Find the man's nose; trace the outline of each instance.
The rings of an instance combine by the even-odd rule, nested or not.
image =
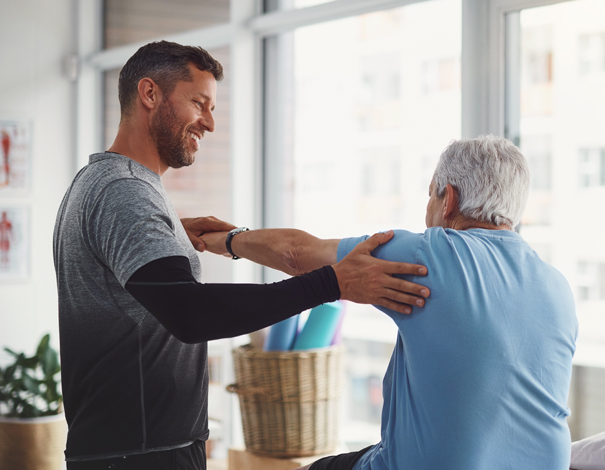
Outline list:
[[[209,132],[213,132],[215,128],[215,124],[213,116],[209,111],[202,116],[201,121],[202,119],[202,124],[207,131]]]

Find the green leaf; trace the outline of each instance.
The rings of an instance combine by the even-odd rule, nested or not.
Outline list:
[[[4,378],[6,383],[8,383],[13,379],[15,370],[16,370],[17,365],[13,365],[8,367],[7,368],[5,371]]]
[[[41,360],[42,370],[46,378],[52,377],[60,368],[58,355],[56,351],[51,348],[47,348]]]
[[[18,391],[16,392],[23,391],[27,391],[27,389],[24,384],[23,382],[23,378],[22,377],[18,379],[15,379],[13,382],[13,390]]]
[[[27,391],[35,395],[40,395],[41,391],[37,381],[28,374],[27,373],[23,373],[22,380],[23,384],[23,388]]]
[[[37,352],[36,354],[41,361],[44,355],[49,347],[50,338],[50,334],[46,334],[41,340],[37,348]]]
[[[59,394],[57,390],[58,383],[52,379],[47,379],[44,383],[46,387],[45,398],[48,403],[52,403],[60,398]]]
[[[24,361],[26,360],[25,354],[21,353],[19,355],[18,353],[17,359],[15,363],[15,365],[22,366]]]
[[[27,403],[23,404],[23,408],[19,414],[20,417],[27,418],[38,417],[40,416],[42,412],[36,408],[36,407],[31,404]]]
[[[4,351],[5,351],[11,355],[15,357],[19,356],[18,355],[17,353],[6,347],[5,346]]]
[[[36,356],[32,356],[34,357],[27,358],[21,361],[21,365],[25,368],[31,369],[35,369],[38,366],[39,362],[39,358]]]

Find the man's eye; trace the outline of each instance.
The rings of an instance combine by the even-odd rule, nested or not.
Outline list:
[[[203,108],[203,104],[202,103],[198,101],[194,101],[194,102],[199,108]]]

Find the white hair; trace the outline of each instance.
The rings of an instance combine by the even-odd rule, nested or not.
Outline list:
[[[530,175],[527,161],[518,148],[509,140],[491,135],[487,135],[472,139],[462,139],[451,143],[442,153],[433,176],[434,191],[439,198],[444,197],[446,185],[450,183],[458,192],[460,213],[465,217],[497,225],[507,224],[514,227],[520,222],[528,196],[530,180]]]

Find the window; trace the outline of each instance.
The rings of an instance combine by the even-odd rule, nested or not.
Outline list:
[[[605,32],[598,32],[600,33],[583,34],[579,36],[578,41],[579,71],[580,75],[587,75],[600,72],[605,71]]]
[[[530,193],[520,232],[540,256],[561,271],[569,281],[577,302],[576,310],[580,328],[572,380],[572,392],[569,405],[573,413],[570,423],[573,441],[586,437],[595,429],[603,427],[603,417],[586,397],[603,400],[602,389],[582,377],[593,374],[594,367],[605,367],[605,247],[602,242],[605,225],[600,217],[594,215],[605,203],[605,195],[599,188],[605,185],[605,141],[603,130],[605,119],[605,85],[604,62],[605,2],[592,0],[578,0],[508,13],[508,36],[507,65],[508,83],[506,99],[511,120],[507,125],[510,139],[517,141],[528,160],[532,175]]]
[[[296,227],[325,238],[354,236],[392,228],[423,231],[429,182],[438,157],[451,140],[460,137],[461,97],[460,93],[461,2],[457,0],[434,0],[391,10],[376,12],[301,28],[268,40],[270,48],[280,51],[277,66],[268,71],[274,93],[280,93],[279,108],[266,108],[278,118],[267,116],[269,148],[281,148],[266,165],[269,169],[281,164],[285,170],[273,176],[279,181],[291,178],[292,185],[282,189],[281,200],[292,203],[283,207],[281,217]],[[347,409],[341,436],[351,447],[371,444],[379,439],[380,410],[382,405],[381,383],[396,337],[396,327],[390,319],[369,306],[348,304],[343,331],[347,348]]]
[[[529,134],[527,135],[522,135],[520,146],[523,153],[527,158],[531,171],[531,177],[530,194],[522,220],[522,226],[549,226],[552,222],[553,201],[552,194],[552,136],[549,134],[535,135]]]
[[[552,113],[553,49],[553,32],[552,25],[537,15],[532,15],[530,11],[523,11],[521,42],[521,62],[522,66],[521,79],[522,86],[521,93],[521,112],[523,116],[533,116],[548,115]]]
[[[579,149],[579,185],[581,188],[585,188],[597,186],[605,186],[605,149],[601,148],[602,149]]]
[[[552,136],[548,134],[540,135],[524,135],[521,144],[521,150],[528,160],[531,170],[531,187],[533,191],[550,191],[552,183]]]
[[[362,167],[362,183],[361,194],[366,197],[379,196],[389,197],[398,195],[400,191],[400,182],[399,178],[401,174],[399,148],[395,147],[371,147],[361,149]]]
[[[605,300],[605,263],[590,261],[578,261],[578,301]]]
[[[460,63],[458,58],[441,59],[423,62],[423,85],[422,92],[425,94],[434,93],[442,91],[455,90],[459,90],[460,86]]]

